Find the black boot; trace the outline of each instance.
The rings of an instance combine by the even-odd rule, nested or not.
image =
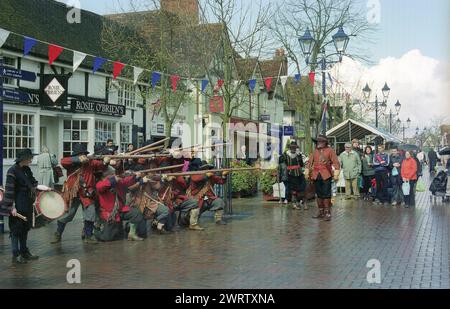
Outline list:
[[[38,260],[39,258],[39,256],[32,255],[30,251],[28,250],[21,254],[21,255],[24,259],[28,261],[33,260]]]

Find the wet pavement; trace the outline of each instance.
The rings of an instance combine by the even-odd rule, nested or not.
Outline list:
[[[361,201],[345,201],[339,197],[333,212],[333,220],[329,222],[317,221],[310,217],[317,211],[312,202],[310,209],[298,211],[281,207],[276,203],[262,202],[262,197],[234,200],[234,213],[227,226],[215,226],[212,215],[202,217],[201,223],[207,230],[203,232],[195,232],[182,229],[168,235],[150,234],[147,240],[140,242],[119,241],[94,245],[83,244],[80,239],[81,218],[68,225],[61,245],[51,245],[50,240],[55,229],[55,223],[32,231],[29,238],[31,251],[40,256],[39,261],[22,266],[11,266],[9,235],[0,236],[0,288],[406,288],[450,288],[449,240],[450,216],[450,204],[444,204],[439,200],[435,203],[430,201],[430,193],[418,193],[416,207],[408,209],[402,207],[380,206]],[[78,259],[81,264],[81,284],[68,284],[66,278],[68,270],[66,263],[72,259]],[[366,277],[371,268],[365,266],[370,259],[378,259],[381,264],[381,283],[368,284]]]

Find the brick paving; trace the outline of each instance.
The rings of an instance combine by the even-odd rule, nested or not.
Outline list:
[[[69,225],[61,245],[49,245],[50,240],[55,228],[55,223],[30,232],[30,248],[41,257],[38,262],[16,267],[10,265],[10,243],[7,235],[0,236],[0,288],[343,288],[398,288],[403,289],[420,288],[450,288],[449,239],[450,215],[450,204],[430,202],[430,193],[418,193],[416,207],[408,209],[398,206],[378,206],[362,201],[345,201],[339,198],[331,222],[317,221],[311,218],[317,209],[296,211],[279,206],[275,203],[263,203],[259,197],[234,201],[234,214],[227,226],[214,226],[212,216],[204,216],[200,221],[207,230],[203,232],[179,230],[169,235],[151,235],[143,242],[120,241],[95,245],[84,245],[80,240],[81,218]],[[81,285],[69,285],[66,281],[67,261],[75,258],[81,262]],[[381,284],[369,284],[366,279],[368,269],[365,264],[371,259],[378,259],[381,264]]]

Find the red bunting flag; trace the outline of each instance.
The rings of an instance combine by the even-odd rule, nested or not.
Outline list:
[[[313,87],[315,83],[315,72],[310,72],[309,74],[309,78],[312,85]]]
[[[113,64],[113,79],[116,79],[118,75],[119,76],[121,72],[125,66],[125,64],[115,61]]]
[[[173,75],[170,77],[171,79],[172,88],[173,92],[176,92],[177,88],[177,84],[180,79],[180,76],[176,75]]]
[[[268,92],[270,92],[271,88],[272,80],[273,82],[273,77],[267,77],[269,78],[265,78],[264,81],[267,91]]]
[[[48,47],[48,61],[49,65],[53,65],[51,64],[57,59],[64,49],[61,47],[56,45],[50,44]]]
[[[216,86],[214,90],[215,92],[219,91],[222,87],[224,83],[224,81],[225,80],[219,79]]]

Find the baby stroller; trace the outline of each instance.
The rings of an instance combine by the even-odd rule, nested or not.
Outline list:
[[[447,180],[447,173],[444,171],[440,171],[435,177],[432,182],[429,189],[431,191],[432,195],[431,197],[430,195],[430,201],[433,201],[433,197],[435,203],[437,198],[441,197],[443,202],[444,202],[446,194]]]

